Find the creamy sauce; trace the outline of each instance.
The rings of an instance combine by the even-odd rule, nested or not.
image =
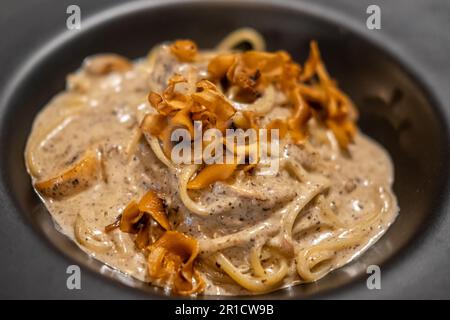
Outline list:
[[[244,272],[248,263],[250,244],[265,242],[277,234],[276,224],[283,218],[283,208],[312,189],[315,185],[298,180],[285,169],[273,176],[239,174],[232,186],[222,182],[215,183],[211,189],[193,193],[193,200],[209,207],[209,216],[200,216],[189,212],[180,200],[178,185],[178,171],[171,171],[156,158],[145,139],[141,139],[136,150],[131,153],[127,149],[135,136],[140,122],[145,114],[152,111],[146,97],[150,90],[162,92],[170,75],[176,72],[183,74],[195,67],[199,80],[205,72],[205,64],[190,66],[176,61],[163,45],[155,61],[139,60],[126,72],[114,72],[100,76],[90,74],[83,68],[68,77],[67,89],[52,99],[36,118],[27,146],[28,152],[32,151],[34,170],[32,174],[34,182],[55,176],[81,159],[86,150],[91,149],[102,154],[103,177],[85,191],[62,199],[42,198],[45,204],[62,233],[74,240],[84,251],[119,271],[143,281],[150,282],[146,269],[145,254],[135,248],[133,235],[115,230],[106,235],[103,227],[112,223],[132,199],[139,199],[150,189],[156,190],[170,209],[169,219],[176,229],[194,237],[200,241],[202,251],[197,265],[207,283],[205,294],[249,294],[207,261],[210,239],[231,235],[252,227],[248,242],[240,243],[238,237],[228,239],[239,244],[234,247],[227,247],[222,251],[234,265],[241,267]],[[391,188],[393,181],[393,170],[391,160],[383,148],[362,133],[358,133],[347,154],[340,152],[329,132],[311,122],[310,126],[317,131],[306,144],[296,145],[286,142],[282,143],[283,157],[301,165],[309,174],[327,178],[329,186],[302,209],[293,226],[294,251],[298,252],[324,241],[332,236],[324,210],[324,206],[338,217],[342,225],[355,226],[375,213],[377,218],[358,232],[363,235],[358,243],[347,248],[333,252],[328,268],[332,270],[346,264],[378,239],[393,222],[398,212],[396,200]],[[288,274],[277,288],[301,282],[292,257],[288,266]],[[276,107],[266,117],[265,121],[284,116],[285,108]],[[347,227],[347,235],[356,232],[353,228]],[[288,251],[291,244],[285,244]]]

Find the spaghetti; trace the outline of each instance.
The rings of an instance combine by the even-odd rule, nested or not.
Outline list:
[[[267,52],[264,38],[253,29],[245,28],[233,32],[211,50],[200,50],[192,40],[179,40],[154,47],[146,58],[134,62],[116,55],[99,55],[88,58],[79,71],[68,77],[68,88],[51,101],[36,118],[25,152],[25,161],[34,185],[61,231],[73,239],[86,252],[121,272],[181,295],[209,294],[218,295],[235,295],[267,292],[292,285],[319,280],[331,271],[346,264],[373,244],[393,222],[399,210],[392,190],[393,170],[389,156],[381,147],[356,129],[357,111],[350,99],[330,76],[322,60],[317,43],[311,42],[309,57],[303,65],[297,64],[286,51]],[[225,139],[215,142],[237,161],[230,164],[210,164],[216,154],[192,158],[192,164],[177,163],[170,157],[174,145],[170,138],[175,129],[183,128],[192,134],[195,121],[201,122],[203,131],[213,129],[223,133],[230,129],[278,130],[279,171],[263,171],[267,165],[259,156],[250,164],[252,144],[233,146]],[[256,149],[264,147],[272,153],[271,142],[262,142],[258,135]],[[239,50],[244,42],[251,47],[247,52]],[[211,141],[200,145],[206,148]]]

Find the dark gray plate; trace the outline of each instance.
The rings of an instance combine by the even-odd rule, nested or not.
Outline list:
[[[353,7],[349,1],[339,1],[353,13],[355,21],[324,7],[300,3],[281,3],[277,1],[191,1],[187,2],[155,1],[128,3],[111,8],[113,1],[96,2],[78,1],[83,13],[82,31],[63,31],[66,17],[65,10],[70,3],[65,1],[44,1],[31,8],[9,1],[9,14],[16,18],[21,9],[34,14],[27,19],[10,19],[2,9],[0,24],[2,35],[0,58],[5,66],[0,78],[0,149],[1,193],[0,296],[10,298],[164,298],[160,290],[130,279],[117,276],[97,261],[90,259],[66,238],[55,230],[48,214],[32,191],[23,160],[24,145],[34,117],[52,96],[64,87],[65,75],[77,68],[85,56],[101,52],[116,52],[132,58],[143,56],[155,43],[176,38],[193,38],[202,47],[211,47],[228,32],[242,26],[252,26],[264,34],[271,50],[286,49],[297,59],[305,61],[309,39],[317,39],[329,70],[361,109],[361,129],[383,144],[393,157],[396,173],[394,186],[401,209],[399,218],[383,238],[355,262],[334,272],[316,283],[279,291],[259,297],[276,299],[321,297],[334,298],[355,298],[450,297],[450,254],[449,245],[450,223],[445,213],[448,208],[449,152],[448,128],[449,110],[438,91],[443,89],[422,80],[430,71],[416,64],[409,54],[385,35],[367,31],[365,27],[365,6]],[[66,288],[66,267],[75,263],[82,267],[82,289],[71,291]],[[366,286],[366,267],[373,264],[381,265],[382,290],[368,290]],[[442,64],[442,70],[432,70],[434,74],[450,69]]]

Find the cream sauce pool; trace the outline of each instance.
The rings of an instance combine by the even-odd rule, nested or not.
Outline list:
[[[169,219],[177,229],[200,240],[229,235],[270,220],[277,210],[294,199],[305,189],[305,185],[284,170],[273,176],[238,176],[235,183],[239,188],[233,188],[225,183],[216,183],[209,191],[197,193],[194,198],[200,203],[210,205],[210,216],[202,217],[189,212],[180,200],[176,172],[172,172],[157,159],[144,138],[139,143],[136,152],[130,154],[129,146],[135,137],[140,121],[151,108],[147,101],[149,90],[162,91],[170,75],[175,72],[182,73],[191,67],[176,62],[163,45],[155,61],[141,60],[134,63],[131,69],[125,72],[112,72],[105,75],[92,75],[83,68],[67,77],[67,89],[54,97],[36,118],[27,146],[27,166],[34,182],[50,178],[64,171],[82,158],[88,148],[102,154],[104,177],[83,192],[62,199],[42,198],[60,231],[76,242],[85,252],[120,272],[146,282],[150,282],[146,269],[146,259],[143,253],[135,248],[133,235],[116,230],[106,235],[103,227],[112,223],[132,199],[139,199],[150,189],[156,190],[164,199],[169,209]],[[383,148],[359,132],[347,155],[338,151],[326,131],[311,123],[318,133],[304,145],[282,144],[284,157],[302,165],[309,172],[326,177],[331,185],[320,198],[309,203],[298,216],[294,226],[295,250],[301,250],[330,237],[330,230],[324,222],[323,203],[346,225],[354,225],[374,213],[378,213],[376,220],[365,230],[359,244],[335,253],[329,270],[343,266],[376,241],[394,221],[398,211],[396,200],[391,188],[393,181],[393,168],[390,158]],[[202,252],[198,265],[207,283],[205,294],[244,294],[248,292],[209,265],[206,253]],[[245,246],[225,249],[224,253],[237,266],[248,266],[248,256],[241,251],[250,249]],[[301,282],[292,262],[287,276],[278,287],[282,287]],[[266,118],[270,119],[283,116],[284,108],[275,108]],[[256,232],[252,241],[266,241],[269,234]],[[204,72],[204,64],[196,65],[199,78]],[[30,157],[33,165],[30,169]]]

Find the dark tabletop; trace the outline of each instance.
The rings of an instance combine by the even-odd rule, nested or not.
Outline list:
[[[360,24],[363,29],[367,17],[366,8],[371,4],[380,5],[382,12],[382,29],[375,31],[381,37],[387,37],[397,44],[395,50],[407,57],[424,79],[443,106],[450,110],[450,31],[450,1],[444,0],[309,0],[317,5],[327,6]],[[142,293],[106,281],[90,272],[83,272],[82,290],[67,290],[65,285],[67,277],[66,270],[59,266],[71,264],[67,260],[38,237],[24,237],[8,238],[5,231],[13,229],[16,234],[23,235],[32,231],[25,224],[22,217],[5,209],[4,203],[0,201],[0,298],[42,298],[46,299],[99,298],[146,298]],[[78,4],[82,9],[82,19],[94,14],[105,8],[124,1],[112,0],[1,0],[0,5],[0,52],[11,59],[1,60],[0,91],[7,83],[9,78],[26,58],[20,48],[25,44],[36,47],[65,29],[66,9],[69,4]],[[413,298],[450,298],[450,276],[446,276],[450,269],[450,214],[440,215],[441,221],[434,224],[431,231],[416,246],[426,246],[427,250],[415,250],[408,253],[408,259],[396,261],[403,269],[407,268],[413,274],[408,278],[417,280],[406,284],[400,274],[389,277],[389,282],[382,282],[382,290],[367,290],[364,280],[352,284],[351,290],[338,290],[328,294],[326,298]],[[434,255],[433,269],[422,270],[420,262],[427,258],[435,250],[440,250]],[[43,255],[52,256],[54,264],[38,258]],[[5,192],[0,185],[0,199],[5,199]],[[450,112],[445,112],[446,121],[450,124]],[[443,206],[448,210],[450,205],[447,197]],[[19,248],[27,248],[25,253]]]

